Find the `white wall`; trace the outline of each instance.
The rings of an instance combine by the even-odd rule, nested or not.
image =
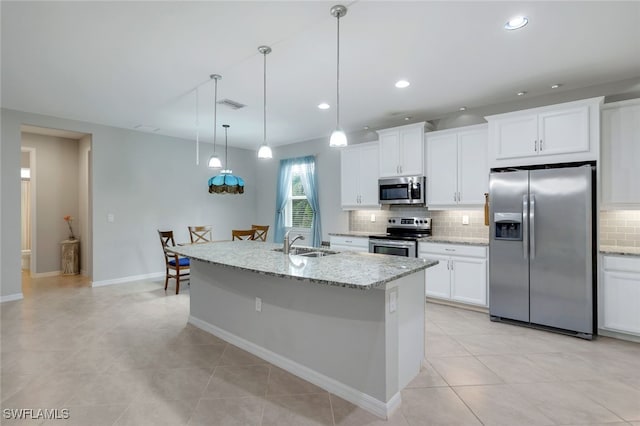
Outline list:
[[[36,157],[36,167],[33,172],[36,195],[35,211],[36,221],[33,231],[36,238],[35,244],[32,248],[36,260],[35,269],[32,273],[37,274],[60,271],[61,259],[60,242],[69,238],[69,229],[63,217],[70,214],[74,219],[72,224],[75,236],[81,238],[80,231],[78,188],[78,140],[28,133],[22,133],[22,147],[34,148]]]
[[[2,215],[0,221],[2,259],[0,296],[12,295],[21,293],[20,272],[20,125],[25,124],[42,127],[75,131],[92,135],[92,156],[91,179],[93,184],[92,199],[93,244],[91,248],[93,256],[93,281],[105,281],[160,272],[164,269],[157,229],[173,229],[179,242],[189,241],[187,226],[194,224],[211,224],[214,228],[214,239],[229,239],[231,228],[244,228],[256,222],[256,203],[257,179],[255,151],[229,148],[229,160],[234,172],[244,177],[247,187],[244,195],[212,195],[208,193],[207,181],[213,174],[206,166],[206,160],[212,152],[212,144],[201,144],[201,165],[195,166],[195,142],[88,123],[2,109],[1,178]],[[115,222],[107,223],[108,213],[114,213]]]

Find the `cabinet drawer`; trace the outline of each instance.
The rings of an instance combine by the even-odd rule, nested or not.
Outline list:
[[[486,258],[487,252],[487,248],[483,246],[460,245],[454,244],[432,243],[425,243],[421,242],[419,245],[419,253],[426,256],[429,253],[444,255]]]
[[[640,257],[618,256],[613,256],[605,255],[603,258],[603,269],[608,270],[626,272],[633,272],[640,273]]]
[[[349,246],[361,248],[365,248],[368,252],[369,243],[367,237],[359,237],[337,236],[330,236],[330,244],[333,248],[334,245]]]

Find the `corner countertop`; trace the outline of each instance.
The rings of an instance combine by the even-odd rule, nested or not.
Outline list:
[[[219,265],[275,276],[316,283],[364,290],[383,286],[389,282],[436,265],[437,261],[425,259],[345,251],[334,254],[316,258],[293,255],[285,255],[281,252],[273,251],[283,245],[254,241],[234,241],[232,242],[217,242],[170,247],[167,250],[192,259]]]
[[[605,254],[632,256],[640,257],[640,247],[633,247],[611,246],[600,246],[600,253]]]

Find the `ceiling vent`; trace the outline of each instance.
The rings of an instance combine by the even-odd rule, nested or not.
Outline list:
[[[240,103],[229,99],[223,99],[219,101],[218,100],[218,104],[227,106],[228,107],[232,109],[237,110],[246,107],[246,105]]]

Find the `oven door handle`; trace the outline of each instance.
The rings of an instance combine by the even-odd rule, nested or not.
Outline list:
[[[370,239],[369,242],[374,245],[382,245],[391,247],[406,248],[410,248],[415,246],[416,242],[412,241],[402,242],[390,240],[384,240]]]

